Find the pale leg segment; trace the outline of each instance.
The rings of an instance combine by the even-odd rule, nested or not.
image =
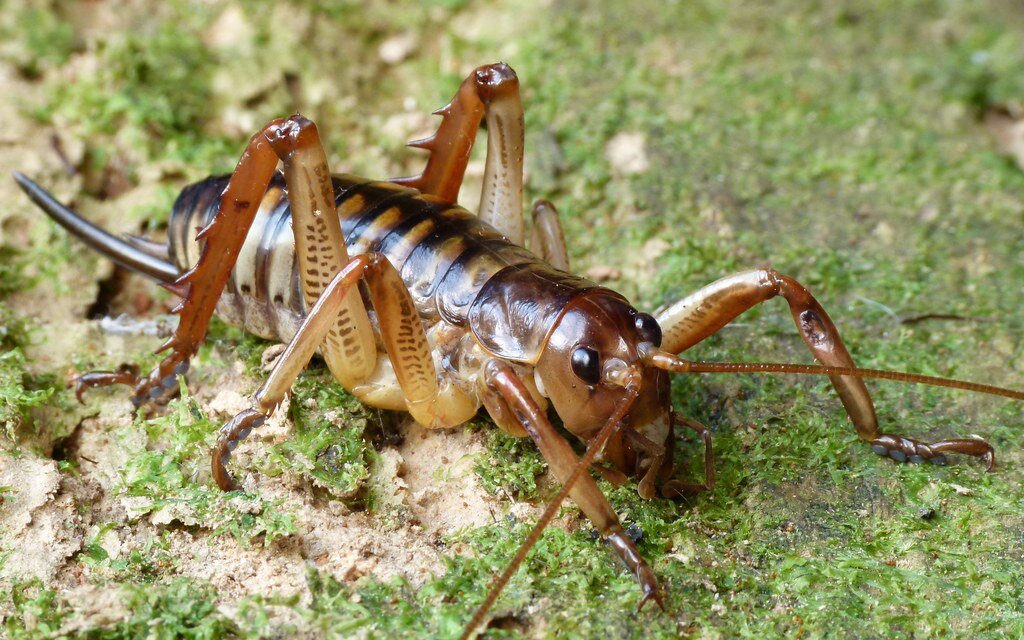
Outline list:
[[[473,400],[449,385],[441,392],[425,332],[410,295],[395,269],[382,254],[368,254],[354,257],[331,280],[291,340],[266,381],[253,396],[253,408],[240,413],[222,428],[212,462],[214,478],[222,489],[229,490],[235,487],[226,467],[231,451],[255,428],[263,424],[285,397],[297,377],[332,330],[349,294],[361,279],[366,283],[372,304],[380,320],[381,336],[406,402],[406,409],[421,424],[428,427],[449,426],[466,421],[475,413],[477,406]]]
[[[655,316],[663,331],[662,349],[673,354],[682,352],[716,332],[744,312],[756,305],[778,296],[786,300],[801,335],[815,357],[821,364],[829,366],[855,367],[854,361],[845,347],[833,322],[812,295],[798,282],[771,269],[757,269],[739,273],[719,280],[661,311]],[[991,468],[994,457],[992,447],[982,440],[960,439],[926,443],[881,432],[870,395],[863,380],[854,376],[829,376],[861,440],[871,443],[874,451],[898,461],[945,463],[943,452],[956,452],[983,458]]]

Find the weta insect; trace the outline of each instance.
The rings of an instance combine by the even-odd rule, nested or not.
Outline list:
[[[672,412],[669,373],[779,372],[829,375],[860,439],[897,461],[944,463],[946,452],[968,454],[994,465],[993,447],[975,437],[928,443],[881,432],[864,378],[872,377],[940,385],[1024,400],[1024,393],[985,385],[856,367],[828,314],[798,281],[769,269],[754,269],[726,277],[652,315],[637,311],[622,295],[569,273],[565,242],[554,206],[544,201],[533,205],[532,253],[521,247],[526,237],[522,202],[523,116],[516,75],[506,64],[478,67],[461,85],[434,136],[411,144],[431,152],[422,174],[378,183],[348,175],[331,175],[315,124],[299,115],[272,121],[252,137],[231,177],[213,177],[185,189],[174,206],[167,247],[139,239],[119,240],[85,222],[24,176],[15,177],[31,198],[62,225],[122,265],[152,277],[180,296],[178,328],[162,349],[170,352],[145,378],[128,370],[86,373],[77,380],[78,397],[89,387],[117,383],[133,386],[136,406],[159,399],[172,388],[203,340],[213,313],[258,335],[289,343],[267,380],[253,396],[253,405],[223,426],[211,464],[216,483],[226,491],[235,485],[226,467],[236,445],[270,416],[318,348],[338,382],[369,406],[405,411],[427,428],[451,427],[470,419],[482,405],[502,430],[534,440],[562,486],[467,628],[467,638],[480,625],[495,598],[567,496],[571,496],[640,583],[643,603],[663,600],[657,580],[588,471],[593,462],[613,482],[635,476],[640,496],[673,498],[709,490],[715,484],[711,435],[704,426]],[[780,295],[788,304],[799,331],[820,365],[691,362],[678,356],[750,308]],[[488,147],[483,191],[477,216],[455,204],[481,119],[487,121]],[[673,478],[675,426],[695,431],[705,445],[704,481],[689,484]],[[569,431],[588,445],[581,458],[545,416],[549,401]],[[192,240],[189,229],[203,227]]]

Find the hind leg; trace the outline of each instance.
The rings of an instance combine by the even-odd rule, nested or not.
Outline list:
[[[436,112],[444,117],[436,134],[428,138],[412,142],[410,146],[426,149],[431,153],[423,173],[413,177],[393,179],[392,182],[415,188],[422,192],[453,203],[457,200],[470,154],[482,119],[487,121],[488,143],[483,188],[478,209],[479,216],[504,234],[514,243],[522,245],[525,239],[523,200],[523,165],[524,143],[523,108],[520,98],[518,78],[512,68],[503,63],[478,67],[464,81],[450,103]]]
[[[334,204],[334,191],[324,151],[315,124],[298,114],[289,118],[273,120],[251,138],[221,198],[218,210],[211,222],[196,235],[203,243],[199,260],[190,270],[165,287],[183,298],[173,311],[179,315],[179,323],[173,335],[158,351],[171,351],[144,379],[126,372],[96,372],[82,376],[78,389],[114,383],[130,384],[136,388],[133,402],[137,405],[160,398],[164,392],[176,386],[175,376],[183,372],[204,339],[212,315],[279,162],[283,162],[292,211],[297,257],[303,274],[302,285],[307,301],[312,304],[348,258]],[[339,316],[339,325],[345,325],[344,337],[336,327],[329,332],[325,358],[331,367],[361,380],[375,370],[376,350],[371,324],[357,292],[348,292]]]
[[[798,282],[771,269],[757,269],[736,274],[719,280],[661,311],[656,317],[663,330],[663,350],[673,353],[682,352],[716,332],[751,307],[776,297],[782,297],[786,300],[801,335],[816,359],[822,364],[831,366],[854,367],[854,363],[831,319],[813,296]],[[853,376],[829,376],[861,440],[869,442],[875,452],[898,461],[921,462],[927,460],[939,463],[945,462],[944,452],[955,452],[982,458],[990,469],[994,461],[994,451],[988,443],[977,439],[959,439],[928,443],[883,433],[879,428],[872,400],[863,379]]]

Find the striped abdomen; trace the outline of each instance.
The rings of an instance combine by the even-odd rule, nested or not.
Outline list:
[[[504,236],[469,211],[390,183],[368,181],[352,176],[334,176],[337,207],[349,255],[381,251],[400,272],[421,314],[429,323],[439,319],[486,334],[483,344],[493,343],[493,351],[507,351],[503,344],[523,340],[515,334],[528,330],[540,336],[526,341],[537,346],[546,333],[540,326],[550,323],[568,298],[591,284],[548,267],[527,250],[509,242]],[[306,309],[296,262],[290,210],[285,194],[283,177],[273,178],[217,309],[218,316],[253,333],[276,340],[285,340],[293,335]],[[182,270],[197,260],[200,251],[194,239],[196,230],[204,226],[214,213],[229,177],[213,177],[184,189],[174,208],[169,229],[171,257]],[[481,299],[481,290],[491,282]]]

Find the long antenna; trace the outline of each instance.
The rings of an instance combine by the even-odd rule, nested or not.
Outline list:
[[[637,384],[631,383],[625,386],[626,395],[618,404],[614,413],[591,441],[585,453],[559,491],[549,503],[532,530],[502,574],[491,584],[487,597],[477,610],[461,636],[461,640],[468,640],[483,620],[504,588],[555,515],[579,477],[587,471],[597,455],[616,431],[638,395]]]
[[[653,366],[669,371],[681,373],[778,373],[838,376],[850,376],[891,380],[958,389],[1024,401],[1024,392],[1012,389],[948,378],[883,370],[848,367],[817,365],[755,362],[745,363],[688,361],[665,352],[656,352],[647,357]]]

